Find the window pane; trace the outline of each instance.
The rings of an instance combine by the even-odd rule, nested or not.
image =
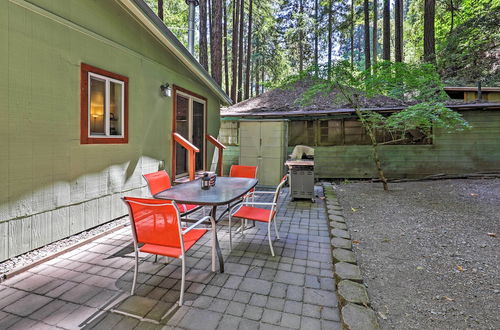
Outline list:
[[[105,135],[105,106],[106,102],[105,97],[105,81],[91,76],[90,81],[90,134],[93,135]]]
[[[289,145],[293,146],[296,145],[303,145],[314,146],[315,132],[314,121],[291,121],[289,124]]]
[[[204,104],[194,101],[193,102],[193,138],[192,142],[195,146],[199,148],[199,152],[196,156],[196,170],[203,170],[204,146],[204,126],[205,128],[204,119]]]
[[[342,134],[342,120],[324,120],[320,122],[320,143],[323,145],[343,145]]]
[[[122,98],[123,100],[122,89],[122,84],[113,82],[110,82],[110,130],[109,135],[122,135],[122,123],[123,109],[122,104],[123,106]]]
[[[184,138],[189,139],[189,128],[188,124],[189,106],[189,100],[183,96],[177,95],[176,100],[176,132],[183,136]],[[176,143],[176,175],[183,174],[187,172],[187,152],[185,148]]]

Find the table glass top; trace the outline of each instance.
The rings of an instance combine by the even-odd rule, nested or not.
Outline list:
[[[173,200],[179,203],[201,205],[222,205],[227,204],[239,198],[255,187],[259,180],[255,179],[230,177],[217,177],[216,181],[216,185],[207,190],[201,189],[201,184],[200,179],[177,185],[171,188],[154,195],[155,198],[169,200]]]

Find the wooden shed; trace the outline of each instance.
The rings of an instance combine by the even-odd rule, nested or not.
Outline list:
[[[308,81],[299,81],[293,86],[271,90],[257,97],[245,101],[222,110],[220,137],[227,146],[224,158],[226,171],[231,164],[238,163],[240,139],[238,128],[242,120],[288,119],[288,155],[295,145],[307,145],[315,148],[315,174],[317,178],[368,178],[377,177],[373,163],[369,139],[354,112],[348,105],[334,105],[327,96],[320,96],[305,107],[296,101],[309,85]],[[470,102],[450,100],[449,108],[460,112],[467,121],[472,125],[472,129],[460,132],[446,132],[439,129],[435,129],[432,136],[423,136],[415,132],[409,132],[404,140],[393,143],[380,145],[380,155],[387,176],[391,178],[421,177],[441,173],[453,174],[492,171],[500,171],[500,102]],[[393,112],[402,110],[406,105],[397,100],[381,97],[371,100],[366,100],[365,110],[383,112]],[[379,132],[379,142],[384,143],[391,139],[383,132]]]

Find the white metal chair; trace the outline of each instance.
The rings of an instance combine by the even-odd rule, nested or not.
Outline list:
[[[139,261],[138,253],[141,252],[181,259],[182,273],[179,306],[182,306],[185,286],[185,253],[200,239],[208,232],[208,228],[195,228],[206,221],[210,219],[212,234],[211,240],[212,254],[212,271],[215,271],[215,245],[216,241],[215,226],[215,220],[210,216],[206,216],[196,222],[187,228],[181,227],[179,210],[175,202],[166,200],[125,197],[123,199],[128,206],[134,243],[135,261],[134,274],[131,295],[134,294],[137,280]],[[140,247],[139,248],[139,244],[144,244]]]
[[[231,224],[231,219],[236,218],[245,219],[262,222],[266,222],[268,225],[268,236],[270,249],[273,256],[275,256],[274,250],[272,245],[271,232],[271,222],[274,222],[274,226],[277,239],[280,240],[276,222],[277,204],[280,192],[282,188],[288,179],[288,175],[285,175],[277,187],[275,191],[265,192],[254,192],[255,195],[259,194],[272,193],[274,197],[272,202],[258,202],[246,200],[241,205],[233,214],[229,213],[229,224]],[[270,209],[255,207],[252,205],[263,206],[271,206]],[[244,226],[242,226],[242,231],[244,230]],[[230,230],[231,232],[231,225]]]

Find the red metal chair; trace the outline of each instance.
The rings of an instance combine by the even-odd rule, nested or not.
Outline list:
[[[247,200],[243,202],[241,207],[235,212],[233,214],[229,213],[229,223],[231,223],[231,218],[236,218],[245,219],[262,222],[266,222],[268,225],[268,236],[270,249],[273,257],[275,255],[274,250],[272,245],[271,234],[271,222],[274,222],[274,226],[276,235],[278,240],[280,239],[277,227],[276,220],[277,203],[279,196],[281,190],[288,178],[288,175],[285,175],[282,179],[280,183],[274,192],[260,192],[263,193],[274,193],[273,202],[256,202]],[[250,205],[267,206],[271,206],[270,209],[261,208],[252,206]],[[231,232],[231,226],[230,229]]]
[[[183,302],[185,283],[185,253],[200,239],[208,232],[208,229],[194,228],[210,219],[212,227],[212,245],[212,271],[215,271],[215,222],[212,217],[206,216],[196,222],[187,228],[182,228],[180,222],[180,216],[179,211],[175,202],[166,200],[125,197],[123,199],[128,206],[134,243],[135,257],[135,262],[133,282],[131,291],[131,295],[134,294],[137,280],[139,261],[138,253],[141,252],[181,259],[182,271],[180,296],[179,301],[179,307]],[[139,248],[139,244],[144,244],[140,247]]]
[[[152,196],[160,192],[171,188],[171,181],[166,171],[162,170],[152,173],[142,175],[148,184],[149,189]],[[182,218],[198,210],[202,209],[202,206],[197,205],[185,204],[177,204],[177,208],[178,207]]]
[[[257,176],[257,166],[233,165],[230,168],[229,177],[234,177],[251,178],[255,179]],[[254,200],[254,193],[255,189],[251,189],[243,198],[244,201],[250,199]],[[229,232],[230,246],[232,250],[232,244],[231,217],[229,217]],[[240,229],[243,232],[243,224],[242,222]],[[229,212],[230,213],[232,212],[232,208]]]

